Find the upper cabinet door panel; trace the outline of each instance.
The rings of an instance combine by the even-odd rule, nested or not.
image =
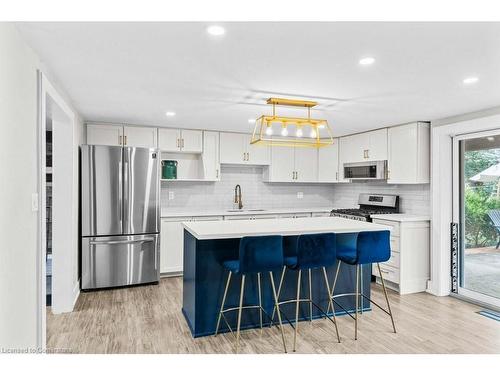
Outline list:
[[[331,146],[322,147],[318,149],[318,182],[337,182],[339,177],[338,178],[339,164],[339,139],[336,138]]]
[[[247,163],[254,165],[270,165],[270,147],[261,145],[251,145],[250,143],[252,136],[250,135],[245,135],[244,140],[244,145],[247,151]]]
[[[368,160],[370,161],[387,160],[387,128],[385,128],[365,133],[368,137]]]
[[[87,144],[100,145],[121,146],[123,142],[123,125],[99,124],[87,124]]]
[[[176,129],[164,128],[160,128],[158,132],[159,134],[159,147],[161,151],[170,152],[180,152],[180,130]]]
[[[366,151],[368,148],[368,143],[366,133],[359,134],[348,136],[340,138],[340,144],[341,142],[340,151],[340,158],[342,163],[346,163],[361,162],[366,161]]]
[[[246,136],[245,134],[237,133],[230,133],[220,132],[220,164],[246,164],[246,152],[243,146]]]
[[[157,128],[145,127],[128,126],[124,126],[124,146],[136,147],[157,148],[157,138],[158,130]]]
[[[295,182],[294,175],[295,170],[294,165],[294,147],[271,147],[271,164],[269,168],[269,182]]]
[[[203,178],[209,180],[219,180],[220,178],[219,148],[219,132],[203,131],[203,152],[202,156],[203,166]]]
[[[314,148],[306,147],[295,147],[295,164],[295,170],[296,174],[295,179],[299,182],[317,182],[318,178],[318,149]]]
[[[201,153],[202,151],[203,138],[201,130],[181,130],[181,151],[189,153]]]

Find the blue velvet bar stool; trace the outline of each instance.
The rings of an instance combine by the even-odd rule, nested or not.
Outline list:
[[[332,288],[332,293],[327,312],[336,304],[342,308],[355,322],[355,339],[357,341],[359,301],[365,298],[390,316],[394,333],[396,333],[396,329],[385,285],[379,263],[387,261],[390,257],[390,232],[385,230],[383,231],[377,231],[353,233],[337,233],[337,255],[338,263]],[[382,307],[363,294],[360,290],[361,274],[360,269],[362,265],[376,263],[377,265],[383,290],[387,305],[387,310]],[[356,267],[356,284],[354,293],[346,293],[335,295],[335,289],[342,262]],[[335,299],[345,296],[355,296],[355,316],[342,307]]]
[[[326,271],[326,268],[334,265],[336,261],[336,235],[333,233],[324,233],[320,234],[301,235],[297,237],[284,237],[285,266],[283,268],[278,289],[278,306],[273,309],[272,321],[276,310],[279,314],[279,306],[288,303],[295,303],[295,324],[293,325],[294,331],[293,351],[296,351],[296,340],[298,331],[299,311],[300,302],[305,302],[309,304],[309,309],[310,319],[312,322],[312,309],[313,305],[334,324],[338,341],[340,344],[340,338],[335,315],[333,313],[333,319],[326,314],[312,299],[312,270],[317,269],[322,269],[325,283],[328,293],[329,298],[331,294]],[[297,283],[296,298],[284,301],[279,301],[279,298],[283,284],[285,273],[287,269],[297,271]],[[308,281],[309,291],[308,298],[301,298],[301,283],[302,271],[308,271]]]
[[[231,332],[233,332],[224,315],[227,312],[237,310],[236,352],[238,353],[239,349],[241,317],[243,309],[259,308],[260,326],[262,331],[262,313],[267,314],[262,306],[261,273],[268,272],[270,278],[273,294],[275,309],[278,301],[273,275],[272,272],[282,268],[284,263],[282,236],[250,236],[241,238],[239,246],[239,259],[235,260],[229,260],[222,262],[222,266],[229,272],[218,317],[215,337],[218,332],[221,320],[223,318]],[[244,295],[244,291],[246,276],[252,274],[257,274],[258,294],[259,304],[243,306]],[[241,275],[241,281],[238,307],[225,308],[226,299],[231,280],[233,274],[236,275]],[[278,310],[278,321],[285,353],[287,352],[280,312]]]

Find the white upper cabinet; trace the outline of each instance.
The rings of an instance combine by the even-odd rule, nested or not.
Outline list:
[[[295,152],[294,147],[280,147],[276,146],[271,148],[271,165],[267,169],[264,174],[264,179],[270,182],[295,182],[295,173],[294,156]]]
[[[384,128],[366,133],[364,133],[368,135],[368,139],[367,156],[366,161],[374,161],[387,160],[388,156],[388,145],[387,141],[388,133],[388,129]]]
[[[123,125],[101,124],[87,124],[87,144],[96,145],[123,146]]]
[[[181,148],[182,152],[201,153],[203,149],[202,150],[203,138],[202,131],[198,130],[181,130]]]
[[[318,182],[333,183],[338,182],[339,178],[339,139],[335,137],[333,145],[329,146],[322,147],[318,149]]]
[[[387,128],[377,130],[353,135],[340,138],[340,160],[342,164],[339,168],[343,169],[343,164],[348,163],[372,161],[387,160]]]
[[[159,147],[161,151],[170,152],[178,152],[180,148],[180,130],[178,129],[161,128],[158,130],[159,136]]]
[[[271,147],[271,164],[264,172],[264,180],[270,182],[318,182],[318,152],[317,148],[277,146]]]
[[[250,144],[252,136],[250,135],[246,135],[244,141],[244,148],[246,148],[247,156],[247,163],[255,165],[270,165],[270,147],[263,145],[254,145]]]
[[[388,133],[388,183],[401,184],[409,184],[430,183],[430,127],[429,123],[419,122],[389,128]]]
[[[156,148],[158,144],[157,141],[157,136],[158,132],[157,128],[148,127],[128,126],[124,126],[124,130],[123,146],[138,147]]]
[[[203,152],[202,156],[203,168],[203,178],[206,180],[220,180],[220,173],[219,150],[219,132],[203,131]]]
[[[159,128],[159,147],[161,151],[168,152],[202,153],[203,138],[201,130],[187,130],[163,128]]]
[[[318,149],[309,147],[295,147],[294,157],[295,173],[295,178],[296,182],[318,182]]]
[[[250,145],[251,135],[239,133],[232,133],[220,132],[220,162],[223,164],[239,164],[262,165],[270,165],[270,151],[268,146]]]
[[[220,132],[220,162],[223,164],[244,164],[246,157],[243,144],[245,135],[238,133],[232,133]]]

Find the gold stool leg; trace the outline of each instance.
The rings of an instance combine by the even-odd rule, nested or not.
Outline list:
[[[277,295],[277,300],[279,301],[281,291],[284,278],[286,270],[286,266],[284,266],[282,270],[280,281],[278,288]],[[272,315],[271,316],[271,320],[270,327],[272,327],[273,322],[276,311],[276,305],[273,309]],[[273,281],[274,283],[274,280]]]
[[[262,301],[261,282],[261,273],[257,273],[258,290],[259,308],[259,314],[260,326],[260,330],[261,336],[263,331],[262,321],[263,317],[262,312]]]
[[[220,310],[218,317],[216,330],[215,332],[215,336],[217,336],[219,328],[222,315],[222,311],[223,311],[227,294],[230,283],[232,273],[233,272],[229,271],[224,293]]]
[[[277,312],[280,329],[281,333],[284,350],[285,354],[287,351],[284,334],[281,317],[281,313],[279,309],[278,301],[278,297],[276,293],[276,290],[273,275],[271,271],[269,273],[272,287],[275,304],[275,308]]]
[[[383,289],[384,294],[388,308],[388,309],[392,324],[394,333],[396,333],[396,329],[392,313],[388,297],[384,281],[379,263],[377,263],[377,265],[379,272]]]
[[[330,305],[334,311],[334,305],[333,300],[334,292],[340,269],[341,263],[340,259],[339,261],[338,259],[337,266],[337,267],[334,279],[332,286],[331,293],[332,299],[330,299],[326,313],[328,314],[330,310]]]
[[[312,302],[312,278],[311,269],[309,269],[308,272],[309,291],[309,300],[310,300],[309,304],[310,322],[312,323],[313,318],[312,315],[313,315],[312,310],[313,307]]]
[[[361,263],[360,268],[360,297],[359,295],[360,303],[360,312],[361,316],[363,314],[364,304],[364,297],[362,296],[364,291],[363,284],[363,266]]]
[[[245,275],[242,275],[241,287],[240,292],[240,297],[238,313],[237,327],[236,344],[236,353],[240,352],[239,351],[240,333],[241,318],[242,312],[243,299],[244,295]]]
[[[329,300],[329,307],[331,302],[333,293],[330,291],[330,287],[328,281],[327,273],[326,271],[326,267],[323,267],[323,272],[326,286],[328,294]],[[334,304],[332,302],[333,319],[335,327],[338,340],[339,344],[341,342],[335,314]]]
[[[355,302],[355,340],[357,340],[358,324],[358,314],[359,294],[359,265],[360,264],[356,265],[356,283]]]
[[[298,273],[297,290],[296,305],[295,324],[294,335],[293,350],[295,353],[296,349],[296,341],[298,329],[299,315],[300,296],[301,276],[301,271],[300,269]]]

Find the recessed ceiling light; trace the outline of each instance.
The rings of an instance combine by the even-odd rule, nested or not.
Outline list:
[[[207,28],[207,32],[211,35],[218,36],[224,35],[225,33],[225,29],[221,26],[216,25],[212,25]]]
[[[472,84],[478,82],[478,77],[472,76],[470,77],[468,77],[463,80],[463,83],[466,84]]]
[[[491,142],[492,142],[496,139],[492,136],[488,136],[490,137],[487,137],[487,140]]]
[[[172,117],[176,115],[176,113],[172,111],[168,111],[164,114],[168,117]]]
[[[375,58],[371,57],[366,57],[359,60],[359,62],[360,65],[370,65],[374,63],[375,62]]]
[[[254,123],[257,121],[254,119],[248,119],[248,123]]]

